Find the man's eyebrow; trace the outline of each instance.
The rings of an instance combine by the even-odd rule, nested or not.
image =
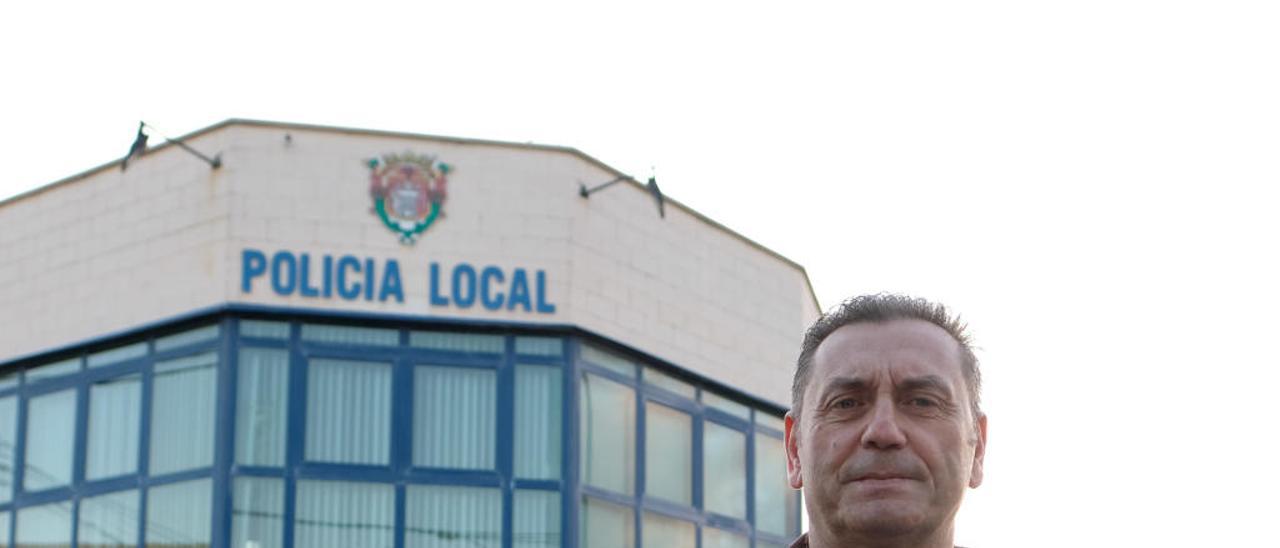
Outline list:
[[[932,390],[940,392],[946,397],[950,399],[953,395],[949,385],[942,377],[935,375],[924,375],[924,376],[905,378],[898,386],[899,391],[928,390]]]
[[[835,392],[854,391],[860,391],[868,389],[870,385],[864,378],[853,376],[837,376],[826,383],[823,389],[820,393],[820,399],[824,399],[830,394]]]

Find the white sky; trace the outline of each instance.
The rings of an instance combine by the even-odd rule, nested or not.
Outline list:
[[[1,198],[121,157],[141,118],[173,136],[239,117],[569,145],[643,179],[653,166],[665,193],[806,266],[824,308],[851,294],[892,290],[938,299],[964,313],[982,347],[991,430],[986,484],[971,493],[960,519],[958,542],[976,548],[1039,546],[1276,546],[1278,431],[1277,287],[1275,189],[1280,176],[1280,8],[1274,2],[1082,0],[1071,2],[671,3],[349,3],[341,10],[322,3],[6,2],[0,9]]]

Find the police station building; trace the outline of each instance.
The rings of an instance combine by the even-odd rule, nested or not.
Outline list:
[[[312,548],[621,548],[756,548],[784,546],[799,532],[800,498],[786,483],[781,419],[803,330],[819,313],[803,268],[668,198],[574,149],[234,119],[193,133],[181,141],[221,164],[217,168],[174,143],[147,152],[0,202],[0,546]],[[580,191],[619,180],[584,197]]]

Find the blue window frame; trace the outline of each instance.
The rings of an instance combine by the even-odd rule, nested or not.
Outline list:
[[[590,535],[623,534],[620,545],[637,547],[667,542],[706,547],[745,539],[751,546],[784,545],[798,532],[799,498],[768,471],[779,464],[780,412],[658,361],[581,331],[528,325],[423,324],[364,317],[358,323],[331,315],[246,308],[204,314],[97,343],[0,366],[0,441],[13,449],[0,477],[0,545],[27,538],[35,525],[52,519],[51,509],[66,509],[65,535],[74,543],[121,537],[123,546],[168,541],[176,527],[217,548],[252,539],[262,546],[296,546],[325,525],[311,518],[330,510],[351,514],[376,531],[374,542],[393,548],[435,545],[454,534],[500,548],[587,548]],[[621,417],[629,430],[620,446],[630,464],[610,481],[587,481],[582,456],[593,450],[582,429],[596,411],[584,398],[592,383],[625,396]],[[740,464],[733,467],[743,511],[723,511],[708,501],[708,431],[741,441]],[[360,415],[361,423],[340,436],[380,434],[360,442],[377,448],[369,455],[332,453],[345,439],[316,437],[340,415]],[[454,503],[485,509],[483,520],[458,517]]]

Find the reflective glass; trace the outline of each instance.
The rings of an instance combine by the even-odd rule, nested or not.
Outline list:
[[[12,500],[14,474],[15,470],[15,460],[17,421],[17,396],[0,398],[0,504]],[[8,542],[6,537],[3,541]],[[4,521],[7,523],[7,517]]]
[[[703,531],[702,548],[750,548],[750,543],[747,537],[737,534],[710,527],[704,527]]]
[[[3,390],[17,387],[20,383],[21,379],[21,372],[15,371],[0,374],[0,390]],[[1,519],[0,522],[4,522]]]
[[[89,355],[87,359],[87,363],[89,367],[98,367],[108,365],[142,357],[146,355],[147,351],[147,346],[145,342],[140,342],[133,344],[98,352]]]
[[[116,548],[135,547],[138,539],[139,491],[130,491],[122,492],[82,499],[80,503],[77,528],[78,545],[82,548]]]
[[[500,489],[492,488],[411,485],[407,489],[405,547],[413,548],[500,548],[502,532],[502,497]]]
[[[394,544],[395,506],[395,493],[393,485],[334,481],[316,481],[300,480],[297,484],[296,508],[294,522],[295,546],[310,548],[392,548]]]
[[[153,384],[150,441],[150,474],[155,475],[211,465],[213,456],[217,357],[214,352],[156,363]]]
[[[283,544],[284,512],[284,481],[277,478],[236,477],[233,486],[232,533],[231,548],[281,548]]]
[[[10,544],[11,518],[11,514],[7,511],[0,512],[0,548],[9,548]]]
[[[626,494],[634,493],[636,420],[635,413],[635,393],[631,388],[592,374],[585,374],[581,384],[580,405],[581,409],[580,432],[582,480],[586,484]]]
[[[796,532],[795,514],[796,492],[791,489],[786,478],[786,459],[782,439],[757,433],[754,436],[755,450],[755,513],[758,530],[783,536],[789,536]]]
[[[704,454],[703,469],[705,510],[740,519],[746,519],[746,442],[745,433],[708,421],[704,425]]]
[[[217,339],[220,333],[220,325],[214,324],[158,338],[155,341],[155,351],[162,352],[179,347]]]
[[[520,365],[516,367],[514,449],[515,476],[523,478],[536,479],[559,479],[561,460],[561,369],[557,367]]]
[[[692,419],[690,415],[652,402],[646,402],[646,438],[645,442],[646,468],[646,495],[692,506]]]
[[[776,430],[780,433],[784,431],[785,427],[784,420],[782,417],[776,416],[761,410],[756,410],[754,415],[757,424],[763,426]]]
[[[172,547],[191,548],[208,547],[211,541],[211,479],[200,479],[150,488],[148,492],[145,534],[145,544],[149,547]]]
[[[262,466],[283,466],[285,457],[289,354],[286,350],[251,348],[242,348],[239,353],[237,385],[235,461],[242,464]]]
[[[399,342],[399,331],[395,329],[342,326],[315,324],[308,324],[301,327],[301,337],[303,341],[337,344],[356,345],[397,346]]]
[[[356,464],[382,465],[389,462],[391,423],[391,365],[386,363],[315,359],[309,363],[305,444],[306,460]]]
[[[413,459],[414,466],[471,469],[490,469],[494,468],[496,435],[496,371],[489,369],[425,366],[415,368]]]
[[[285,322],[280,322],[257,320],[248,320],[246,319],[239,322],[241,336],[274,339],[288,339],[290,334],[289,324]]]
[[[696,526],[692,523],[645,511],[643,519],[642,544],[644,548],[696,548]]]
[[[563,339],[556,337],[521,336],[516,338],[515,343],[516,354],[555,357],[559,357],[563,355]]]
[[[518,490],[514,493],[513,540],[513,548],[557,548],[561,546],[560,512],[561,505],[559,492],[550,491]]]
[[[634,362],[611,352],[590,344],[585,343],[580,346],[581,357],[583,360],[626,376],[633,379],[636,376],[637,366]]]
[[[703,403],[707,406],[746,420],[750,420],[750,408],[742,404],[710,391],[703,391],[702,396]]]
[[[690,399],[696,398],[696,390],[694,386],[684,381],[652,368],[645,368],[643,371],[644,381],[653,386],[658,387]]]
[[[581,507],[581,544],[582,548],[593,547],[633,548],[635,544],[634,516],[632,507],[623,506],[588,497],[584,497]]]
[[[409,336],[410,346],[438,350],[458,352],[481,353],[505,353],[505,340],[503,336],[471,333],[445,332],[411,332]]]
[[[76,357],[34,367],[26,371],[26,382],[29,384],[42,380],[66,375],[80,370],[81,362],[80,358]]]
[[[72,477],[72,461],[74,450],[74,433],[76,418],[76,390],[66,390],[28,399],[28,411],[23,490],[31,491],[70,484]]]
[[[90,386],[87,450],[85,465],[86,478],[91,480],[135,473],[137,469],[141,416],[141,379],[137,374],[98,382]]]
[[[19,509],[16,514],[15,533],[15,545],[20,548],[70,548],[72,532],[72,505],[68,502],[57,503]]]

